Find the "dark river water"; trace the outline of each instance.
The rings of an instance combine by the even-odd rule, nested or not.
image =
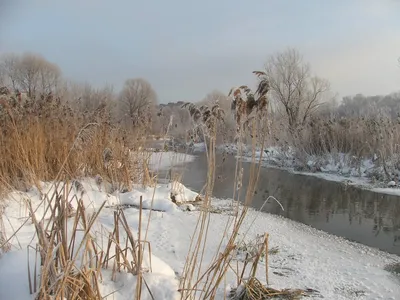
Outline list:
[[[400,197],[391,195],[381,194],[331,181],[324,180],[317,177],[295,174],[282,170],[262,167],[256,193],[253,199],[253,207],[259,209],[270,195],[278,199],[284,207],[284,212],[275,201],[271,200],[264,206],[263,211],[273,214],[277,214],[327,232],[336,235],[395,254],[400,255]],[[224,163],[221,155],[217,159],[216,178],[213,196],[220,198],[232,198],[236,159],[230,155],[225,157]],[[198,192],[202,189],[205,183],[207,171],[207,161],[205,155],[201,154],[193,161],[174,171],[183,172],[182,183],[188,187]],[[250,163],[243,163],[244,174],[242,190],[246,190],[249,176]]]

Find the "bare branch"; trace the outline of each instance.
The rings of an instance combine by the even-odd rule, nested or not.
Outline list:
[[[132,125],[135,126],[139,124],[139,122],[149,123],[157,101],[157,97],[156,93],[152,87],[149,82],[144,79],[140,78],[134,79],[128,79],[125,83],[123,89],[120,94],[120,113],[125,115]]]
[[[1,69],[4,77],[10,84],[14,90],[19,90],[26,93],[33,98],[39,94],[48,94],[56,91],[61,76],[61,72],[58,66],[49,62],[39,55],[27,53],[22,55],[8,54],[3,55],[1,61]]]
[[[329,90],[329,83],[325,80],[315,77],[311,77],[310,67],[309,64],[303,62],[303,58],[296,49],[289,49],[284,52],[278,53],[271,56],[265,66],[265,77],[269,82],[271,93],[271,99],[277,105],[279,110],[279,106],[283,107],[291,130],[300,124],[305,122],[316,109],[321,105],[324,94]]]

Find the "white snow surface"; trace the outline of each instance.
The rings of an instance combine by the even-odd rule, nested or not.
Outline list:
[[[310,288],[320,292],[307,299],[327,299],[338,300],[361,299],[399,299],[400,291],[400,278],[384,269],[386,265],[400,262],[400,257],[342,239],[281,217],[250,210],[244,222],[239,240],[243,239],[247,241],[254,239],[257,234],[269,233],[269,248],[278,247],[278,253],[269,256],[269,284],[275,288]],[[120,204],[138,205],[138,197],[142,196],[144,205],[149,208],[154,194],[153,208],[158,211],[152,211],[148,239],[151,244],[152,254],[152,272],[146,273],[145,278],[155,299],[179,299],[178,287],[179,283],[178,277],[182,273],[190,242],[200,211],[185,211],[171,202],[170,197],[172,191],[181,200],[192,201],[196,194],[178,183],[158,185],[154,188],[136,188],[131,192],[109,195],[91,179],[81,182],[83,187],[74,192],[79,195],[83,192],[84,203],[90,213],[99,208],[104,200],[108,204],[102,211],[93,229],[93,235],[105,230],[113,230],[113,205]],[[27,245],[35,246],[34,226],[29,220],[11,240],[12,249],[0,257],[0,299],[15,299],[22,300],[35,298],[29,292],[27,270]],[[36,213],[37,218],[44,216],[38,189],[33,189],[28,192],[12,192],[3,202],[5,206],[4,222],[6,236],[10,237],[15,229],[19,228],[28,217],[24,199],[31,199],[33,207],[39,207]],[[233,201],[213,199],[213,206],[222,208],[223,214],[211,214],[210,227],[204,254],[203,269],[208,267],[223,236],[225,225],[231,217],[229,213],[233,208]],[[135,276],[121,272],[115,282],[111,280],[111,270],[103,270],[103,280],[99,286],[103,295],[114,293],[105,299],[125,300],[133,298],[136,281]],[[139,210],[135,207],[129,207],[124,210],[129,225],[136,237],[139,226]],[[142,215],[143,237],[151,210],[143,210]],[[230,270],[226,277],[226,285],[235,287],[236,277]],[[261,280],[265,280],[265,266],[258,267],[257,277]],[[222,284],[217,295],[217,299],[223,299],[226,286]],[[43,183],[43,192],[53,189],[51,183]],[[142,299],[152,299],[145,288]],[[145,265],[149,266],[149,253],[145,257]],[[34,260],[31,253],[31,265]]]

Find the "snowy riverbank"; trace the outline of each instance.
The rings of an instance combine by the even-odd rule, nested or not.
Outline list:
[[[347,185],[352,185],[379,193],[382,193],[400,196],[400,186],[399,184],[400,172],[393,171],[389,180],[384,178],[384,172],[383,168],[370,159],[363,159],[359,160],[346,154],[326,155],[324,157],[308,156],[304,159],[308,162],[300,162],[295,156],[293,152],[289,149],[285,151],[277,147],[269,147],[264,150],[262,157],[262,164],[266,167],[283,169],[293,173],[318,177],[330,181],[341,182]],[[238,151],[238,146],[233,144],[226,144],[218,146],[218,152],[230,155],[237,155]],[[252,150],[244,145],[242,149],[242,157],[244,161],[251,161],[252,154]],[[261,156],[261,149],[255,152],[256,162]],[[200,144],[195,147],[197,153],[205,149]]]
[[[389,299],[395,299],[400,293],[400,279],[384,269],[388,266],[400,262],[400,257],[389,254],[335,237],[301,224],[277,216],[250,210],[243,225],[241,233],[245,240],[249,241],[266,232],[270,234],[270,249],[276,248],[278,252],[269,257],[270,272],[269,281],[273,288],[289,288],[312,289],[318,291],[311,295],[311,299]],[[102,232],[113,229],[113,215],[116,205],[125,205],[124,212],[132,232],[136,233],[139,227],[139,218],[138,199],[143,196],[143,208],[150,208],[153,198],[153,211],[151,217],[148,240],[151,244],[152,254],[151,260],[152,272],[144,275],[155,299],[178,299],[178,279],[182,272],[190,241],[199,213],[193,205],[187,204],[180,207],[171,202],[171,193],[179,200],[189,202],[195,200],[197,195],[180,184],[160,184],[155,188],[136,187],[130,192],[119,194],[109,194],[92,179],[79,182],[83,185],[74,191],[74,195],[81,195],[88,214],[98,209],[104,200],[107,206],[102,210],[92,231],[98,243],[102,240]],[[5,200],[4,222],[6,236],[10,237],[17,228],[22,227],[11,241],[11,250],[0,257],[0,299],[33,299],[28,289],[27,250],[28,245],[35,247],[36,242],[34,225],[29,221],[24,224],[28,217],[26,209],[26,199],[30,199],[34,207],[42,205],[41,196],[37,189],[32,189],[28,192],[13,192]],[[229,218],[232,207],[232,201],[213,199],[213,207],[216,212],[211,214],[211,227],[203,262],[204,268],[211,262],[218,244],[223,237],[224,227]],[[136,280],[131,274],[120,273],[116,281],[111,281],[111,271],[104,271],[100,289],[104,295],[112,293],[107,299],[131,299]],[[236,281],[234,273],[229,271],[226,280],[227,286],[222,285],[219,290],[218,299],[223,299],[224,290],[234,287]],[[145,228],[151,211],[147,209],[142,213],[142,228]],[[51,183],[44,183],[42,193],[51,192],[52,187]],[[262,281],[265,277],[265,269],[260,267],[257,275]],[[38,218],[43,217],[43,210],[38,209],[36,213]],[[150,295],[144,291],[143,299],[151,299]],[[30,254],[31,266],[35,260]],[[69,195],[74,208],[73,195]]]

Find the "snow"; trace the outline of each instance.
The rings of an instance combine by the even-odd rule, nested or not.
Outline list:
[[[247,242],[253,239],[259,234],[269,233],[269,248],[278,248],[278,253],[269,256],[269,282],[273,288],[312,288],[320,293],[309,298],[340,299],[397,299],[400,294],[400,278],[384,270],[387,265],[400,262],[400,257],[342,239],[281,217],[250,210],[244,222],[239,239]],[[81,182],[80,188],[74,188],[74,194],[82,196],[89,213],[99,208],[105,200],[107,204],[100,214],[92,233],[99,239],[101,229],[110,231],[113,227],[113,218],[114,205],[128,205],[124,211],[128,223],[136,237],[139,226],[138,198],[143,197],[143,207],[152,208],[156,211],[142,210],[142,237],[149,217],[151,218],[148,239],[151,245],[151,272],[145,273],[144,277],[155,299],[179,299],[178,286],[192,236],[197,223],[199,213],[189,201],[194,201],[197,195],[179,183],[159,184],[154,187],[135,187],[131,192],[107,194],[103,186],[98,186],[92,178]],[[34,226],[29,220],[11,240],[12,248],[0,258],[0,299],[34,299],[29,293],[27,270],[27,246],[36,244]],[[30,199],[34,208],[39,207],[36,214],[39,218],[45,214],[41,208],[43,196],[36,188],[26,192],[12,192],[4,201],[6,206],[4,222],[6,236],[10,237],[16,228],[20,227],[28,217],[24,199]],[[210,214],[210,229],[204,254],[203,271],[208,267],[223,236],[224,230],[235,204],[230,200],[213,199],[213,206],[219,213]],[[111,295],[107,299],[132,299],[136,283],[136,277],[123,272],[119,273],[115,282],[111,280],[112,270],[103,270],[103,279],[100,285],[101,295]],[[229,271],[226,277],[226,286],[235,287],[236,280],[233,272]],[[42,194],[55,189],[52,183],[41,183]],[[259,267],[257,276],[262,282],[265,278],[265,267]],[[187,205],[176,206],[171,200],[171,193],[178,199]],[[150,257],[147,251],[144,256],[144,266],[150,269]],[[217,299],[223,299],[225,287],[222,283],[217,295]],[[142,299],[151,299],[151,296],[144,287]],[[32,250],[30,254],[30,262],[34,262]],[[189,206],[195,211],[185,211]],[[71,205],[76,206],[71,196]]]
[[[400,198],[400,189],[398,188],[372,188],[371,191],[378,193],[386,194],[390,195],[399,196]]]
[[[125,193],[119,195],[119,199],[114,199],[117,201],[112,201],[113,205],[117,204],[126,205],[130,205],[134,206],[139,207],[140,203],[140,197],[142,197],[142,208],[147,209],[153,208],[155,210],[172,212],[172,211],[176,210],[176,205],[171,201],[173,200],[179,203],[187,202],[191,202],[195,201],[198,194],[188,189],[179,182],[175,181],[167,184],[159,184],[155,187],[148,187],[142,188],[138,187],[131,192]],[[154,198],[152,195],[154,191]]]
[[[120,273],[118,274],[115,282],[107,281],[103,281],[100,287],[101,295],[110,295],[102,299],[109,300],[128,300],[135,299],[134,289],[132,288],[136,286],[136,276],[127,276],[127,274]],[[178,285],[178,281],[172,277],[158,274],[144,274],[144,277],[148,285],[151,292],[155,299],[173,299],[175,300],[179,299],[179,295],[176,290],[176,286]],[[149,300],[153,299],[148,291],[146,287],[142,287],[141,299],[145,300]],[[111,271],[102,273],[106,276],[111,277]]]
[[[29,294],[29,289],[26,248],[22,250],[14,251],[5,254],[0,260],[0,299],[4,299],[29,300],[34,299],[34,296]],[[178,282],[172,269],[167,264],[157,257],[152,256],[153,273],[144,273],[144,277],[155,299],[179,299],[179,295],[177,291]],[[110,280],[112,272],[111,270],[103,270],[103,281],[100,285],[100,289],[101,295],[111,295],[103,299],[127,300],[132,298],[134,294],[134,288],[136,285],[136,277],[126,273],[119,273],[115,282]],[[152,299],[147,289],[143,287],[141,299]],[[34,257],[31,257],[31,262],[34,261]]]
[[[396,182],[395,181],[392,181],[388,182],[387,186],[390,187],[395,187],[396,186]]]
[[[75,195],[79,195],[85,206],[86,210],[94,211],[100,207],[105,202],[107,206],[125,205],[139,207],[140,203],[140,199],[142,196],[142,205],[143,209],[151,209],[162,211],[172,211],[176,210],[176,206],[172,201],[171,197],[174,197],[178,203],[195,201],[198,194],[188,189],[180,183],[175,181],[150,187],[135,186],[131,192],[121,193],[117,192],[110,194],[102,191],[106,191],[105,184],[98,186],[93,179],[86,179],[75,184],[73,188],[74,192],[68,196],[68,200],[73,208],[77,209],[77,204],[74,198]],[[18,210],[20,211],[21,207],[26,210],[24,199],[36,199],[40,199],[40,193],[37,188],[33,188],[26,193],[16,192],[10,193],[9,199],[19,199],[13,201],[18,203]],[[38,219],[50,217],[51,213],[48,211],[45,215],[45,202],[38,200],[35,214]],[[42,182],[41,185],[42,194],[46,194],[50,195],[54,192],[56,188],[52,182]],[[61,181],[57,189],[60,194],[62,193]],[[78,190],[75,186],[80,186]],[[10,206],[7,211],[10,211]]]
[[[25,249],[16,251],[15,250],[4,254],[0,259],[0,299],[34,299],[31,297],[29,297],[29,289],[27,263],[27,252],[26,247]],[[34,261],[34,257],[31,257],[31,261]]]
[[[29,294],[28,282],[27,257],[27,249],[28,245],[35,247],[36,241],[34,225],[29,220],[26,204],[27,199],[31,201],[37,219],[48,218],[50,214],[45,212],[46,194],[50,195],[57,189],[62,195],[62,187],[49,182],[42,182],[39,189],[33,188],[27,192],[11,192],[5,200],[5,231],[6,237],[11,237],[16,228],[22,227],[11,240],[12,250],[0,257],[0,299],[34,299]],[[180,211],[179,207],[172,203],[171,194],[185,202],[194,201],[197,195],[179,183],[175,182],[142,188],[136,186],[132,192],[107,194],[104,186],[97,185],[94,180],[88,179],[77,183],[72,183],[72,193],[67,197],[72,207],[77,208],[76,196],[81,197],[86,208],[86,213],[91,214],[106,201],[106,207],[100,215],[93,234],[98,238],[98,243],[103,240],[99,234],[106,228],[111,233],[113,226],[113,211],[115,206],[124,205],[134,206],[128,209],[126,216],[133,233],[138,231],[138,209],[134,207],[139,205],[139,200],[142,196],[144,209],[153,209],[159,211],[168,212],[172,215]],[[152,293],[157,299],[176,299],[178,295],[177,290],[178,282],[174,270],[160,258],[152,254],[143,256],[143,266],[146,270],[151,268],[151,272],[144,275]],[[111,270],[105,270],[103,274],[105,279],[100,288],[103,295],[112,294],[109,299],[131,299],[133,292],[132,288],[136,285],[136,277],[121,273],[116,282],[111,281]],[[141,299],[151,299],[150,294],[145,289]],[[30,264],[35,260],[33,255],[34,251],[30,251]],[[71,218],[68,223],[71,229],[73,221]],[[77,232],[78,240],[82,238],[82,234]],[[106,249],[105,240],[102,244],[102,249]],[[111,249],[109,257],[113,257],[113,249]],[[80,261],[80,255],[76,261]]]

